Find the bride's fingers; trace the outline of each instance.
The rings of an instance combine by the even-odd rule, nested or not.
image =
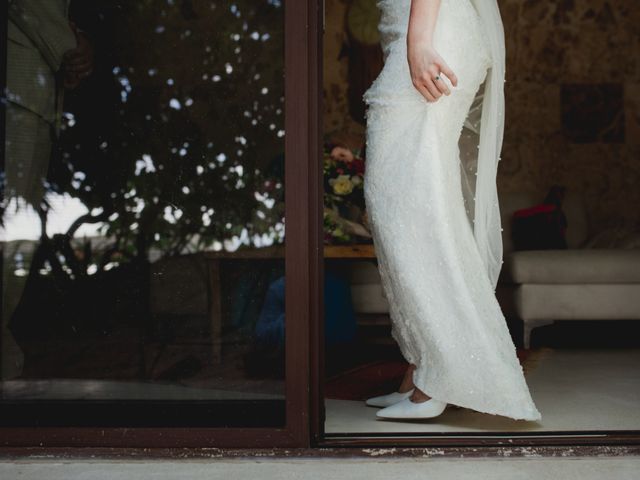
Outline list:
[[[416,83],[415,86],[416,88],[419,92],[424,97],[430,102],[434,102],[436,99],[423,84],[419,83]]]
[[[442,62],[441,68],[441,72],[444,73],[451,82],[454,87],[457,86],[458,82],[457,76],[455,74],[445,62]]]
[[[447,85],[444,79],[440,74],[437,78],[434,78],[434,83],[439,90],[441,92],[446,95],[450,95],[450,90]]]
[[[440,98],[442,95],[442,93],[436,85],[435,83],[436,81],[430,78],[424,81],[425,85],[431,94],[436,99]]]

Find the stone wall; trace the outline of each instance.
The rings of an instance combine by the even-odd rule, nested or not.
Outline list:
[[[507,108],[504,148],[498,178],[499,191],[515,191],[523,189],[545,190],[554,183],[564,184],[571,189],[584,192],[593,233],[615,226],[640,229],[640,11],[635,0],[499,0],[505,29],[507,56],[507,81],[505,85]],[[346,132],[359,139],[365,128],[349,116],[346,97],[348,56],[338,59],[345,37],[344,16],[350,0],[327,0],[324,54],[325,132]]]

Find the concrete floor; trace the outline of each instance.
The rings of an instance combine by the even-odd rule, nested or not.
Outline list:
[[[515,480],[531,479],[594,480],[635,480],[639,478],[640,466],[640,456],[618,457],[520,458],[495,459],[489,458],[389,458],[382,459],[318,458],[275,459],[253,458],[226,460],[151,461],[122,461],[76,460],[70,461],[46,460],[0,461],[0,479],[5,480],[113,480],[123,478],[131,480],[152,478],[156,480],[183,479],[223,479],[228,480],[257,478],[261,480],[316,479],[327,479],[372,480],[394,478],[406,480],[447,479],[464,480],[468,479]]]
[[[558,431],[640,430],[640,349],[549,349],[535,359],[536,365],[530,367],[526,377],[532,396],[543,416],[540,422],[517,421],[501,416],[486,414],[467,409],[448,409],[439,417],[421,421],[398,421],[379,419],[375,416],[376,409],[365,405],[362,401],[327,399],[325,433],[454,432],[513,431],[523,432]]]

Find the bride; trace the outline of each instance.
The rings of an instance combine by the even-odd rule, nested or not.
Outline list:
[[[504,34],[496,0],[376,0],[381,12],[379,27],[385,63],[382,71],[364,95],[367,108],[365,198],[383,288],[390,307],[392,334],[409,366],[398,391],[366,400],[368,405],[381,407],[376,416],[384,418],[430,418],[441,414],[449,404],[516,419],[539,420],[541,416],[533,401],[495,293],[502,262],[501,228],[496,185],[496,175],[504,127]]]

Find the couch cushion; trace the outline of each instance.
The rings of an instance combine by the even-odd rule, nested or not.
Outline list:
[[[570,248],[578,248],[583,246],[587,239],[588,235],[588,225],[586,211],[582,193],[568,189],[562,205],[562,209],[566,215],[568,224],[566,235],[567,243]],[[503,244],[503,250],[505,254],[513,251],[513,245],[511,239],[511,227],[512,215],[516,210],[533,206],[540,203],[544,199],[545,193],[532,191],[523,191],[519,192],[500,192],[499,197],[501,219],[503,230],[502,234]]]
[[[640,319],[640,284],[613,284],[545,285],[525,284],[518,287],[515,294],[516,309],[518,316],[528,324],[548,320],[635,320]]]
[[[537,203],[539,199],[537,193],[529,192],[500,192],[499,197],[499,201],[501,220],[503,230],[502,232],[503,250],[505,255],[513,250],[513,244],[511,238],[512,227],[511,222],[512,216],[515,211],[519,209],[531,206]]]
[[[355,284],[351,286],[351,293],[353,308],[356,313],[389,313],[389,305],[385,295],[381,284]]]
[[[356,260],[348,263],[347,277],[351,284],[376,284],[380,283],[379,269],[375,261],[369,260]]]
[[[505,256],[504,266],[509,278],[516,283],[551,284],[614,283],[640,283],[640,249],[568,249],[566,250],[534,250],[513,252]]]
[[[378,268],[376,264],[370,260],[349,262],[347,271],[348,275],[348,279],[351,285],[351,294],[354,311],[358,313],[387,313],[390,309],[382,287]]]

